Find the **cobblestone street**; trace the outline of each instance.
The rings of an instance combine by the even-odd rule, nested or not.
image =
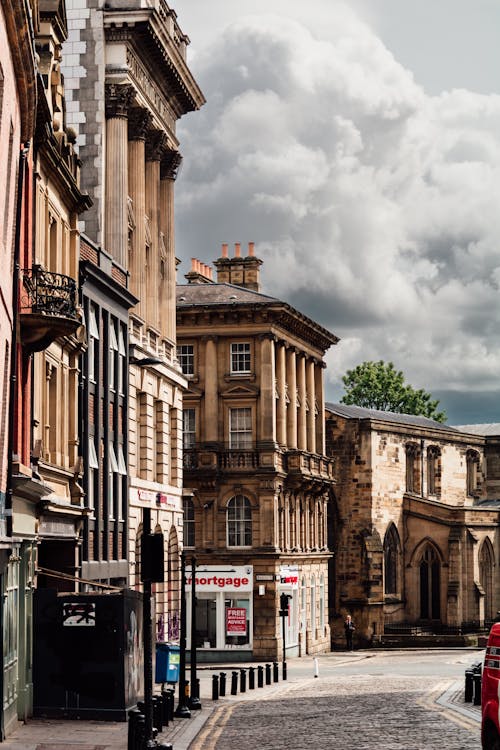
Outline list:
[[[190,750],[255,750],[330,750],[334,748],[354,748],[358,750],[435,750],[445,747],[449,750],[480,750],[479,722],[435,702],[452,684],[453,680],[428,675],[368,674],[372,663],[366,662],[367,674],[328,675],[317,680],[308,678],[300,683],[291,684],[275,696],[257,695],[247,696],[241,701],[218,707],[192,746]]]

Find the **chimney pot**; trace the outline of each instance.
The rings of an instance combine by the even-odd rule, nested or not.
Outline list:
[[[239,243],[235,243],[235,257],[239,258],[240,256],[241,258],[241,244]]]
[[[191,271],[196,271],[196,258],[192,257],[194,258],[191,258]]]
[[[222,256],[223,258],[227,258],[228,256],[228,244],[226,243],[222,243]]]
[[[249,242],[248,245],[248,256],[253,257],[254,255],[254,242]]]

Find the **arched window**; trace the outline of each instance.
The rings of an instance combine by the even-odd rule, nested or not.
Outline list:
[[[427,619],[435,620],[440,619],[440,564],[438,555],[433,545],[427,544],[424,549],[421,556],[419,565],[420,581],[420,615],[422,619]]]
[[[324,577],[325,576],[321,575],[319,583],[319,609],[320,607],[319,616],[320,619],[319,624],[322,631],[323,631],[325,624],[325,588]]]
[[[427,495],[440,495],[441,489],[441,450],[436,446],[429,446],[427,450]]]
[[[479,453],[474,450],[468,450],[466,456],[467,475],[466,480],[467,488],[467,495],[474,498],[477,494],[479,486],[479,468],[480,460]]]
[[[252,528],[251,505],[249,499],[242,495],[237,495],[229,500],[227,507],[227,545],[233,547],[252,546]]]
[[[307,594],[306,581],[304,577],[301,579],[300,598],[300,607],[301,627],[301,631],[305,637],[306,630],[307,626]]]
[[[480,583],[484,593],[484,614],[485,620],[492,620],[494,615],[493,602],[493,574],[494,558],[493,549],[490,540],[486,539],[481,548],[479,559],[479,571]]]
[[[406,446],[406,492],[414,494],[419,494],[421,490],[421,454],[419,446],[415,443],[408,443]]]
[[[400,544],[398,532],[394,524],[391,524],[386,533],[384,541],[384,593],[387,595],[394,595],[398,593],[398,568],[400,549]]]
[[[178,640],[179,636],[180,616],[180,556],[178,539],[176,530],[173,525],[170,530],[168,542],[167,576],[168,594],[167,629],[168,640]]]
[[[195,518],[194,503],[192,499],[188,497],[183,497],[183,541],[184,547],[195,547]]]
[[[315,638],[316,618],[316,587],[315,576],[313,575],[310,582],[311,603],[310,622],[311,637],[314,639]]]

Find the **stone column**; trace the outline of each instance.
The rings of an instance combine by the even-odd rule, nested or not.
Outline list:
[[[146,212],[149,222],[150,238],[145,238],[149,241],[149,245],[146,273],[146,318],[148,323],[159,332],[159,312],[158,308],[160,272],[159,235],[160,193],[160,163],[167,147],[167,134],[162,131],[154,130],[149,132],[146,144]]]
[[[160,167],[160,260],[159,320],[161,333],[174,346],[176,339],[176,301],[175,297],[176,285],[176,268],[174,222],[174,185],[182,159],[179,151],[169,150],[162,160]]]
[[[297,400],[296,377],[296,353],[294,347],[287,350],[287,376],[289,403],[287,410],[287,447],[292,450],[297,448]]]
[[[306,402],[307,398],[306,391],[306,373],[305,354],[301,352],[298,356],[297,361],[297,384],[299,400],[298,415],[298,450],[307,451],[307,439]]]
[[[129,118],[128,127],[129,144],[128,149],[128,168],[129,195],[132,202],[131,209],[132,233],[130,247],[130,288],[133,294],[139,298],[139,302],[135,310],[140,317],[145,317],[145,299],[146,295],[145,278],[145,146],[146,134],[150,126],[152,117],[148,110],[141,108],[132,108]]]
[[[260,338],[260,394],[259,417],[259,429],[258,440],[260,444],[276,444],[276,409],[275,386],[275,347],[273,334],[263,334]]]
[[[134,88],[130,85],[120,85],[110,84],[105,86],[106,130],[106,168],[105,191],[105,249],[123,269],[127,269],[128,259],[128,143],[127,125],[128,111],[134,96]]]
[[[205,394],[204,398],[205,418],[205,439],[207,443],[216,443],[218,440],[218,383],[217,360],[217,339],[215,336],[205,337]]]
[[[306,367],[307,390],[309,410],[307,413],[307,450],[311,453],[316,453],[316,422],[315,407],[316,403],[315,388],[315,367],[314,360],[308,359]]]
[[[278,397],[277,408],[277,441],[281,446],[285,446],[287,442],[287,415],[286,392],[286,352],[284,342],[279,342],[277,349],[277,360],[276,364]]]
[[[324,407],[325,403],[323,385],[323,369],[327,365],[322,361],[317,364],[315,371],[315,391],[318,413],[316,421],[316,452],[322,455],[325,455],[325,440],[324,417]]]

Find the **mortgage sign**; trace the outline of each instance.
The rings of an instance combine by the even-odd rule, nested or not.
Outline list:
[[[226,635],[231,636],[239,636],[247,634],[247,613],[245,608],[226,608]]]

